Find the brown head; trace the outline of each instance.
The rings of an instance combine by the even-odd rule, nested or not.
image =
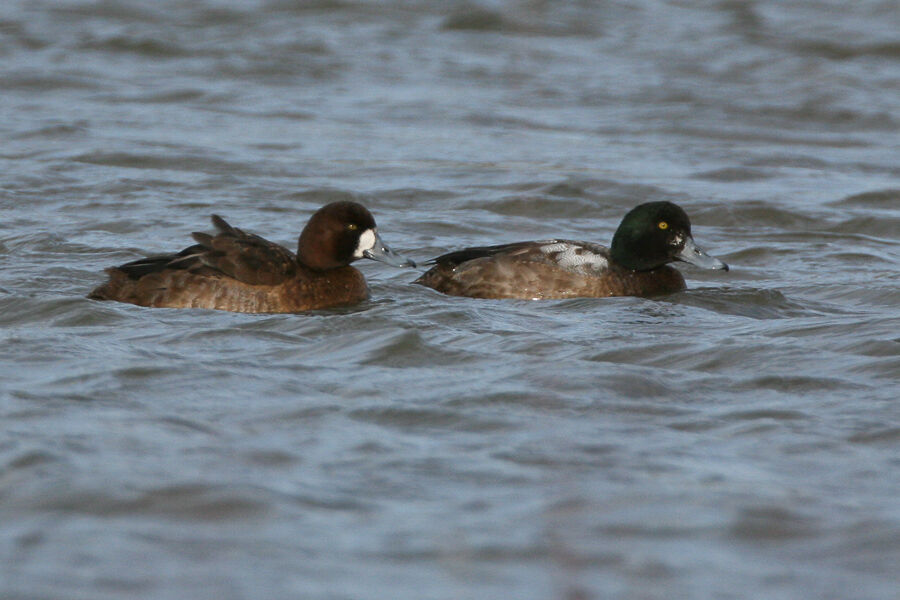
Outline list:
[[[341,201],[325,205],[313,214],[299,237],[297,254],[299,263],[316,270],[326,270],[345,266],[360,258],[367,258],[398,266],[416,266],[413,262],[393,252],[381,239],[377,232],[376,223],[370,212],[358,202]]]

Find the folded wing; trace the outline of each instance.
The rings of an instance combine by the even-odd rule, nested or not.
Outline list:
[[[139,279],[148,274],[165,270],[187,270],[198,274],[231,278],[252,285],[276,285],[295,275],[297,268],[296,255],[285,248],[256,235],[247,233],[230,225],[218,215],[212,215],[212,222],[218,232],[214,235],[196,232],[191,235],[198,243],[175,254],[148,257],[122,265],[118,269],[132,279]]]

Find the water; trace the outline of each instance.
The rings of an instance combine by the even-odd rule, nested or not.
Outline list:
[[[893,1],[617,2],[378,2],[11,0],[0,11],[0,344],[0,597],[7,599],[134,599],[785,598],[896,599],[900,582],[900,407],[900,162],[900,16]],[[416,272],[365,264],[373,299],[356,307],[301,315],[245,315],[206,311],[156,310],[85,300],[106,266],[184,246],[214,211],[242,227],[292,247],[310,212],[329,200],[355,198],[373,209],[386,242],[419,260],[466,245],[561,236],[607,243],[623,213],[638,202],[667,199],[687,208],[699,245],[733,266],[728,274],[684,268],[690,290],[666,298],[498,302],[446,297],[410,283]]]

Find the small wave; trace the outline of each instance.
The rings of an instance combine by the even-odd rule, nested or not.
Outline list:
[[[392,335],[382,335],[378,347],[373,349],[363,363],[370,365],[404,368],[419,366],[429,366],[437,364],[459,364],[464,363],[472,359],[472,353],[464,350],[455,350],[428,343],[419,330],[410,329],[397,332]]]
[[[900,427],[886,427],[880,424],[865,431],[856,433],[848,437],[847,441],[856,444],[864,444],[868,445],[881,444],[896,446],[900,441]]]
[[[783,204],[766,201],[746,201],[738,203],[729,204],[724,210],[718,211],[723,222],[718,224],[729,227],[742,226],[751,223],[756,231],[765,228],[775,228],[781,230],[811,231],[821,224],[821,218],[810,211],[793,210],[786,208]],[[723,221],[727,215],[729,221]]]
[[[832,377],[793,375],[764,375],[747,379],[733,383],[732,388],[736,391],[744,390],[751,392],[761,390],[769,390],[786,393],[807,393],[825,391],[842,390],[860,392],[866,390],[868,386]],[[763,409],[750,411],[734,412],[724,416],[725,419],[773,419],[778,420],[808,418],[807,414],[796,411]]]
[[[863,57],[872,57],[894,59],[900,59],[900,42],[888,42],[864,44],[844,44],[832,41],[820,40],[800,40],[792,43],[791,47],[797,52],[803,54],[810,54],[834,60],[848,60]]]
[[[585,199],[577,199],[569,198],[562,200],[555,200],[542,195],[528,195],[516,194],[509,197],[487,203],[480,199],[472,201],[468,206],[473,209],[478,208],[500,215],[540,219],[549,217],[567,219],[579,219],[590,213],[595,208],[593,204]],[[558,236],[563,238],[566,232],[558,232],[554,234],[548,233],[550,237]]]
[[[184,47],[173,40],[136,36],[114,36],[105,38],[89,38],[81,42],[78,49],[109,52],[134,54],[156,59],[165,58],[179,58],[194,55],[195,51]]]
[[[100,2],[62,3],[55,6],[49,11],[69,22],[92,18],[123,21],[132,24],[142,23],[147,24],[155,24],[165,21],[167,16],[172,13],[153,11],[154,4],[139,4],[98,1]]]
[[[900,239],[900,216],[892,216],[883,214],[876,216],[865,215],[849,218],[827,228],[826,231],[843,234],[857,234],[869,237],[879,237],[890,240],[895,240]]]
[[[886,381],[896,384],[900,370],[900,357],[895,356],[886,358],[873,358],[849,368],[848,370],[872,378],[880,378]]]
[[[318,12],[329,13],[350,10],[359,10],[365,8],[357,3],[340,0],[304,0],[302,3],[295,0],[270,0],[265,3],[268,10],[280,12],[295,12],[299,13]]]
[[[841,351],[850,352],[862,356],[895,358],[900,356],[900,338],[892,339],[867,339],[853,340],[847,344],[840,347]],[[896,373],[900,373],[899,369]]]
[[[26,26],[24,22],[9,19],[9,15],[5,14],[3,19],[0,19],[0,53],[5,55],[7,51],[7,44],[17,46],[31,51],[43,49],[50,45],[50,39],[39,37],[30,31],[31,27]]]
[[[730,527],[732,535],[740,539],[749,540],[782,540],[806,538],[818,534],[818,522],[814,519],[788,509],[779,507],[761,507],[744,509],[738,513]]]
[[[745,162],[746,166],[757,167],[771,167],[780,169],[789,168],[800,169],[823,170],[829,168],[830,163],[818,157],[814,156],[799,154],[790,154],[778,153],[776,154],[763,156],[750,159]]]
[[[423,408],[387,406],[357,409],[349,412],[349,417],[362,421],[385,426],[401,428],[407,431],[418,429],[446,429],[473,432],[496,431],[510,428],[511,424],[503,420],[484,417],[475,417],[471,412],[431,408]]]
[[[119,487],[106,490],[72,488],[68,485],[57,488],[42,489],[38,495],[18,499],[34,510],[39,511],[93,515],[107,518],[122,515],[154,515],[193,521],[228,521],[236,519],[257,517],[267,512],[273,504],[262,489],[250,488],[238,488],[199,484],[181,484],[147,490],[136,494],[117,494]]]
[[[189,419],[179,416],[166,416],[155,420],[160,424],[180,432],[186,432],[201,433],[211,437],[215,437],[219,435],[219,431],[198,421]]]
[[[751,143],[757,142],[771,145],[775,147],[783,146],[812,147],[849,149],[854,148],[868,148],[871,144],[861,136],[851,137],[845,134],[807,134],[793,133],[790,129],[773,127],[769,129],[753,128],[728,124],[724,125],[703,127],[688,125],[674,125],[661,129],[668,134],[698,139],[707,139],[732,143],[742,142]]]
[[[112,103],[137,102],[151,104],[178,104],[203,103],[208,106],[221,100],[208,92],[193,88],[188,89],[154,90],[149,93],[131,96],[121,96],[121,95],[106,97],[104,99]]]
[[[573,4],[567,11],[565,6],[553,6],[553,11],[540,9],[536,3],[531,9],[521,7],[512,14],[479,7],[469,6],[457,10],[443,19],[440,26],[443,31],[454,32],[497,33],[527,35],[556,36],[565,37],[596,36],[600,34],[599,22],[592,18],[584,18]]]
[[[0,325],[13,326],[19,326],[29,324],[38,324],[58,327],[104,325],[109,325],[109,320],[91,311],[91,302],[83,297],[42,297],[38,298],[16,294],[12,294],[7,298],[0,299]]]
[[[661,301],[703,308],[721,314],[740,316],[763,320],[817,315],[818,311],[799,302],[788,299],[783,293],[776,289],[754,288],[717,288],[697,293],[696,289],[667,298]]]
[[[897,209],[900,205],[900,189],[888,188],[890,189],[878,190],[856,194],[837,200],[827,203],[831,206],[839,207],[860,208]]]
[[[880,273],[869,273],[868,280],[855,279],[844,282],[833,283],[829,281],[823,282],[815,289],[818,299],[834,303],[846,304],[851,303],[892,309],[900,305],[900,289],[896,284],[896,280],[890,271],[884,271]],[[859,274],[865,275],[865,272]]]
[[[65,73],[37,74],[31,71],[16,73],[17,72],[4,73],[4,90],[13,91],[11,90],[41,92],[48,92],[66,90],[100,90],[103,86],[99,79],[87,76],[82,76]]]
[[[6,464],[0,470],[0,477],[6,477],[15,471],[24,470],[29,470],[33,468],[42,468],[47,465],[59,463],[63,461],[62,457],[54,453],[43,450],[27,450],[10,458]]]
[[[478,8],[472,8],[466,11],[461,11],[447,17],[440,27],[445,30],[482,31],[502,31],[510,27],[501,14],[497,12]]]
[[[247,164],[190,155],[178,155],[168,154],[164,156],[151,154],[141,154],[122,152],[92,152],[73,157],[72,161],[95,165],[141,169],[150,169],[214,173],[232,173],[246,167]]]
[[[271,49],[264,54],[249,57],[245,60],[239,61],[223,59],[215,65],[216,74],[222,77],[259,82],[264,85],[283,82],[287,78],[300,78],[312,80],[319,83],[338,79],[350,68],[349,64],[332,56],[322,56],[317,54],[296,56],[288,51],[285,56],[282,49],[277,50]]]
[[[36,128],[18,132],[10,136],[13,139],[51,138],[49,139],[71,138],[77,136],[84,136],[88,131],[88,123],[85,121],[79,121],[72,123],[60,123],[52,125],[43,125]]]
[[[708,171],[700,172],[693,175],[694,178],[711,181],[724,182],[742,182],[773,178],[775,174],[758,168],[744,167],[734,167],[732,168],[725,168]]]
[[[745,410],[729,412],[721,416],[722,419],[729,421],[764,420],[784,421],[803,420],[809,419],[810,415],[800,411],[781,409],[753,409],[751,410]]]
[[[826,124],[833,130],[846,127],[854,130],[893,131],[900,127],[900,123],[888,112],[873,112],[858,108],[835,107],[822,103],[808,101],[796,106],[755,106],[745,109],[738,109],[734,111],[749,118],[758,117],[772,117],[777,120],[792,124],[796,128],[799,124],[806,123]]]

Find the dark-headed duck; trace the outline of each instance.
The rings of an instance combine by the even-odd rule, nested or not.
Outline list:
[[[369,297],[363,274],[349,264],[358,259],[367,258],[398,266],[414,266],[413,262],[393,252],[378,236],[375,220],[367,209],[358,203],[345,201],[328,204],[314,213],[300,235],[296,255],[284,247],[231,226],[221,217],[212,215],[212,223],[218,231],[215,235],[200,233],[191,234],[197,243],[176,254],[153,256],[108,269],[109,281],[93,290],[88,297],[99,300],[111,300],[151,307],[187,308],[203,308],[252,313],[282,313],[303,311],[357,303]]]
[[[428,262],[435,265],[414,282],[446,294],[482,298],[552,299],[579,297],[650,296],[675,292],[685,289],[685,280],[679,271],[667,265],[680,260],[707,269],[729,270],[725,263],[703,252],[693,241],[689,219],[684,210],[669,201],[642,203],[626,214],[614,235],[610,248],[588,242],[561,240],[532,241],[493,246],[468,248],[443,255]]]

